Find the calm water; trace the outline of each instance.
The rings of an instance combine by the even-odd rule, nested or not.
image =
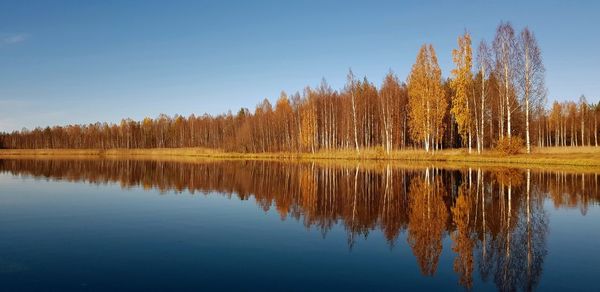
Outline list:
[[[595,173],[546,172],[509,169],[448,169],[417,167],[406,168],[384,164],[337,166],[267,162],[227,162],[193,163],[99,160],[0,160],[0,290],[201,290],[456,290],[598,290],[597,282],[600,272],[600,179]]]

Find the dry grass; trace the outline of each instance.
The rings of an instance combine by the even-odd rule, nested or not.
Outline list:
[[[489,150],[481,154],[468,154],[466,149],[455,149],[439,151],[433,154],[429,154],[420,149],[402,150],[394,151],[388,155],[384,153],[379,149],[361,149],[361,153],[351,150],[320,151],[315,153],[291,153],[287,152],[269,153],[244,153],[226,152],[216,149],[192,148],[129,149],[90,150],[68,149],[13,149],[0,149],[0,158],[39,158],[43,157],[52,158],[82,158],[87,157],[122,158],[159,159],[165,160],[225,159],[308,161],[335,160],[339,163],[345,161],[352,163],[361,162],[391,162],[409,164],[419,162],[446,166],[450,164],[466,166],[476,165],[494,165],[512,167],[527,167],[544,168],[560,166],[563,168],[567,166],[600,170],[600,148],[594,147],[551,147],[534,149],[533,154],[520,154],[508,156]]]

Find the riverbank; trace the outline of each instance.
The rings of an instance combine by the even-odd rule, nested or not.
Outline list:
[[[324,151],[313,153],[287,153],[283,152],[271,153],[246,153],[226,152],[212,149],[194,148],[128,149],[110,149],[106,150],[92,149],[0,149],[0,158],[8,158],[27,157],[36,158],[47,157],[109,157],[113,158],[124,157],[133,157],[153,159],[160,158],[201,158],[224,159],[271,160],[296,160],[307,161],[314,160],[381,161],[426,162],[472,164],[492,164],[522,166],[573,166],[600,169],[600,147],[551,147],[535,149],[532,154],[520,154],[508,156],[492,151],[486,151],[481,154],[468,154],[466,149],[455,149],[438,151],[434,154],[429,154],[421,150],[400,150],[394,151],[388,155],[377,149],[364,149],[358,154],[354,151],[346,150]]]

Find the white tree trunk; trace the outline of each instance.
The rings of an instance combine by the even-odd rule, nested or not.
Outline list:
[[[480,155],[482,151],[484,146],[484,118],[485,90],[485,67],[483,64],[481,70],[482,82],[481,103],[481,113],[480,124],[481,122],[480,129],[480,149],[477,151]]]
[[[529,48],[526,44],[525,53],[525,104],[526,110],[525,108],[526,116],[526,145],[527,153],[529,154],[531,153],[530,132],[530,124],[529,120],[530,106],[530,102],[529,98],[530,92],[530,74],[529,70],[530,66],[529,61]],[[509,137],[510,139],[510,134]]]
[[[352,88],[351,91],[352,108],[353,114],[353,120],[354,134],[354,138],[355,146],[357,153],[360,153],[358,141],[357,129],[356,116],[355,96],[354,95],[354,88]],[[351,86],[353,87],[354,85],[352,84]]]

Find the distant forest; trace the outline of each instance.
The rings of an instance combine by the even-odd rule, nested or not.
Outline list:
[[[324,80],[316,88],[306,87],[303,91],[288,95],[283,91],[274,106],[266,99],[258,104],[254,112],[242,107],[237,113],[183,117],[162,115],[138,121],[124,119],[118,124],[102,123],[47,127],[0,134],[0,148],[23,149],[50,148],[100,149],[117,148],[161,148],[200,147],[242,152],[310,152],[338,149],[351,149],[358,152],[366,148],[379,148],[388,153],[396,149],[421,148],[428,152],[449,148],[467,148],[469,152],[479,152],[505,142],[521,144],[529,153],[532,146],[598,146],[598,118],[600,114],[600,103],[590,104],[583,95],[575,101],[547,103],[547,93],[544,81],[545,70],[539,46],[533,33],[527,27],[517,34],[510,23],[502,22],[497,28],[494,40],[489,44],[485,41],[479,42],[474,55],[469,32],[458,37],[457,46],[451,53],[455,66],[449,79],[443,79],[433,45],[426,44],[421,47],[406,82],[401,82],[393,72],[389,72],[379,88],[366,78],[357,78],[350,69],[344,89],[334,90]]]

